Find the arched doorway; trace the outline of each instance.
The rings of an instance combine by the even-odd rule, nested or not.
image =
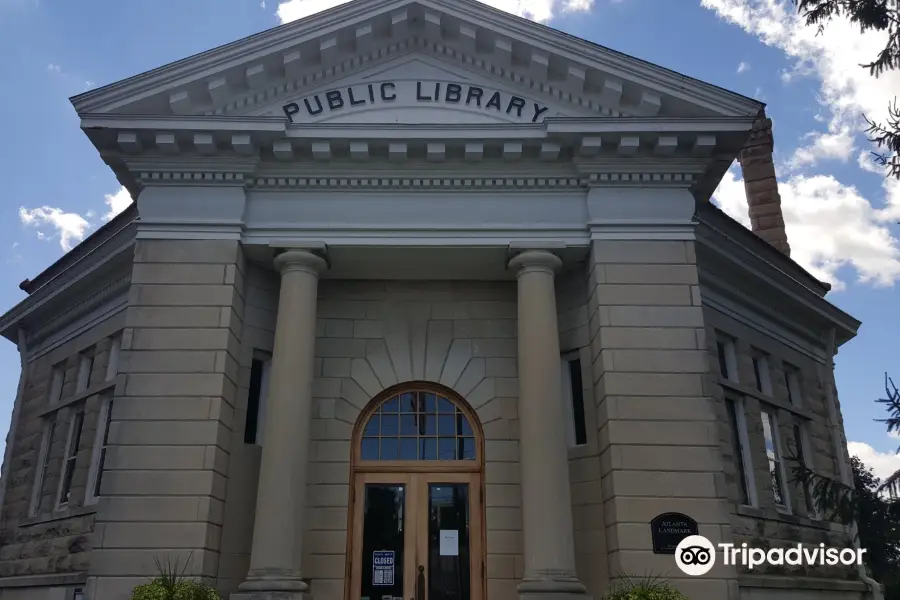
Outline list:
[[[373,399],[359,417],[354,428],[351,470],[351,503],[348,543],[349,568],[346,592],[347,600],[482,600],[485,596],[483,473],[483,434],[475,413],[461,397],[442,385],[424,382],[413,382],[392,386]]]

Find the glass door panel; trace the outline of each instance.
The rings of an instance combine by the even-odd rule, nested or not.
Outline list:
[[[362,561],[361,598],[373,600],[384,600],[385,595],[391,600],[395,597],[403,598],[404,594],[402,571],[404,551],[404,537],[406,486],[401,484],[370,484],[365,484],[364,510],[362,540]]]
[[[428,555],[428,600],[470,600],[471,582],[469,483],[428,483],[428,528],[427,533]]]
[[[415,495],[411,493],[410,475],[365,474],[356,477],[353,535],[353,558],[351,574],[351,600],[403,600],[414,596],[415,526]]]
[[[477,473],[362,473],[355,476],[349,600],[482,600],[484,581],[480,478]]]
[[[416,600],[481,600],[483,596],[483,580],[481,501],[480,476],[473,473],[424,473],[415,475],[415,492],[419,509],[416,516],[417,568],[421,568],[421,585],[423,592]]]

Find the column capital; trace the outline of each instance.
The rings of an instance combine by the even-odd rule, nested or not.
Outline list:
[[[561,268],[562,264],[562,260],[553,253],[546,250],[525,250],[512,258],[508,264],[508,268],[517,270],[517,276],[531,272],[544,272],[552,274]]]
[[[298,271],[310,273],[317,276],[328,268],[327,261],[322,257],[305,250],[288,250],[277,255],[274,260],[274,265],[280,272],[283,275],[289,272],[294,272]]]

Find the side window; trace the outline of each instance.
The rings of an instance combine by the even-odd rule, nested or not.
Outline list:
[[[754,383],[756,390],[768,396],[772,396],[772,390],[770,364],[767,354],[753,348],[752,361],[754,376]]]
[[[734,382],[738,382],[737,357],[735,347],[734,338],[721,333],[717,333],[716,343],[717,345],[717,354],[720,371],[722,377]]]
[[[732,452],[738,488],[738,500],[740,504],[753,506],[757,505],[755,487],[752,475],[753,471],[749,451],[747,427],[743,401],[739,398],[726,398],[725,402],[728,412],[732,443]]]
[[[34,516],[38,513],[44,492],[50,460],[50,451],[56,429],[56,413],[44,420],[41,444],[38,457],[29,511],[29,516]]]
[[[271,359],[269,355],[260,353],[252,360],[244,435],[244,443],[253,444],[262,446],[263,442]]]
[[[86,489],[85,504],[95,504],[99,498],[105,463],[113,405],[112,395],[102,397],[98,416],[96,436],[94,441],[91,462]]]
[[[57,510],[67,506],[69,502],[72,489],[72,484],[81,438],[85,413],[83,406],[77,408],[70,422],[68,432],[63,466],[62,477],[56,504]]]
[[[583,382],[581,363],[579,356],[575,353],[562,357],[561,361],[562,399],[567,417],[570,447],[580,446],[587,443],[587,434],[585,414]]]
[[[802,406],[803,402],[800,374],[800,369],[788,363],[784,363],[785,380],[789,402],[795,406]]]
[[[85,391],[91,384],[91,374],[93,369],[94,357],[94,350],[92,348],[80,354],[80,360],[79,364],[78,377],[76,387],[76,394]]]
[[[763,410],[761,416],[765,441],[765,446],[772,486],[775,507],[785,511],[790,511],[788,492],[786,485],[785,469],[779,433],[777,418],[774,413]]]

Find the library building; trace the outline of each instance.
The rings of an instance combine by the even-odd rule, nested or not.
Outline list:
[[[21,377],[15,397],[0,483],[0,600],[124,600],[157,575],[157,562],[183,564],[186,576],[216,589],[224,600],[600,600],[626,578],[661,577],[692,600],[879,600],[880,589],[861,566],[736,566],[720,560],[702,577],[678,569],[674,548],[688,533],[740,547],[855,546],[853,530],[828,519],[792,473],[797,463],[823,476],[849,481],[849,461],[834,373],[834,357],[861,324],[827,300],[829,288],[791,259],[775,174],[772,123],[760,102],[469,0],[357,0],[71,98],[84,134],[135,202],[60,259],[20,285],[27,297],[0,317],[0,334],[20,350]],[[732,164],[744,174],[750,230],[712,204],[712,193]]]

